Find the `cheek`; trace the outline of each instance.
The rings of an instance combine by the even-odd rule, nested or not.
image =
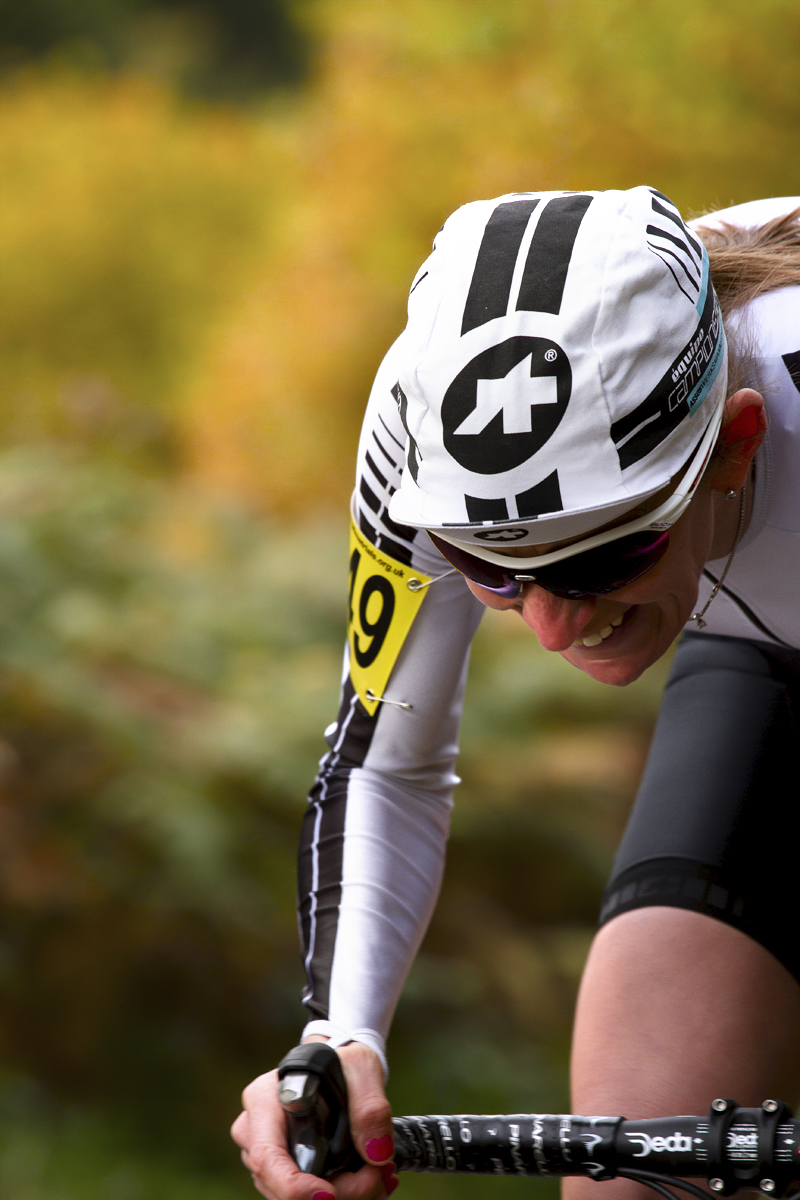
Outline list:
[[[687,511],[672,528],[667,552],[659,563],[632,585],[613,594],[613,599],[629,604],[658,604],[679,598],[683,604],[692,604],[696,595],[701,574],[706,561],[713,528],[710,499],[704,493],[695,497]]]
[[[637,581],[625,588],[611,594],[608,598],[629,605],[660,605],[676,598],[683,598],[684,602],[691,604],[696,595],[703,563],[697,562],[690,546],[682,541],[675,545],[671,544],[663,559]]]

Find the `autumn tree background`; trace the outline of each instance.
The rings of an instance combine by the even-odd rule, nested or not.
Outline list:
[[[0,1193],[14,1200],[222,1200],[254,1194],[226,1134],[243,1085],[292,1045],[303,1023],[294,906],[294,847],[306,793],[335,707],[343,632],[346,516],[360,418],[375,366],[403,324],[407,288],[444,217],[462,202],[520,189],[657,186],[687,214],[798,189],[799,11],[793,0],[350,0],[108,0],[2,4],[0,507]],[[476,642],[468,693],[454,830],[442,902],[404,995],[391,1045],[391,1095],[398,1111],[563,1110],[572,1003],[606,875],[640,772],[666,669],[661,663],[634,686],[617,692],[579,675],[506,618],[491,613]],[[546,1184],[404,1177],[410,1197],[492,1197]]]

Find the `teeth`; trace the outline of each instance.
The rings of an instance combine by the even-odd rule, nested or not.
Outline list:
[[[615,627],[619,626],[622,622],[624,618],[623,616],[619,616],[611,621],[611,625]]]
[[[613,633],[613,628],[621,623],[623,618],[621,617],[612,622],[601,630],[582,639],[578,639],[574,644],[589,647],[593,647],[598,645]]]

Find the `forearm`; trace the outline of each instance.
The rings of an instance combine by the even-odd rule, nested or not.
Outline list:
[[[313,1019],[330,1021],[330,1027],[313,1027],[337,1038],[354,1032],[381,1052],[405,978],[425,933],[441,884],[451,803],[448,792],[433,793],[414,789],[369,768],[346,768],[311,797],[301,855],[301,878],[312,883],[300,901],[309,985],[305,1000]]]
[[[354,628],[346,655],[338,720],[325,732],[330,750],[322,760],[305,819],[299,866],[300,923],[308,985],[304,999],[312,1017],[336,1025],[339,1036],[356,1031],[380,1053],[408,970],[422,940],[440,887],[449,819],[460,716],[470,644],[484,610],[422,532],[395,524],[388,515],[389,501],[400,480],[404,434],[392,388],[397,380],[391,350],[378,374],[369,403],[360,442],[353,516],[358,530],[360,556],[367,562],[373,546],[384,571],[391,564],[391,578],[402,581],[410,570],[430,581],[420,593],[421,603],[394,654],[388,679],[369,685],[386,700],[367,702],[359,647],[370,646],[374,630]],[[351,621],[361,621],[358,589],[371,570],[351,565]],[[352,676],[351,653],[356,655]]]
[[[313,1017],[376,1032],[369,1044],[382,1047],[405,977],[426,930],[440,886],[449,821],[459,721],[470,641],[480,614],[463,584],[446,578],[427,597],[392,673],[391,691],[410,705],[408,709],[382,704],[371,717],[358,700],[349,677],[345,679],[339,718],[328,734],[330,748],[309,799],[300,854],[299,902],[308,986],[305,1001]]]

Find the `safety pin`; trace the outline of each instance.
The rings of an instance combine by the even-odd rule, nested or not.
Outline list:
[[[368,688],[365,692],[365,697],[369,703],[385,703],[395,705],[404,709],[412,709],[413,707],[410,703],[391,700],[382,696],[376,696],[372,689]]]
[[[437,577],[429,580],[425,583],[415,577],[411,577],[407,582],[407,588],[413,592],[417,592],[457,572],[454,568]]]

